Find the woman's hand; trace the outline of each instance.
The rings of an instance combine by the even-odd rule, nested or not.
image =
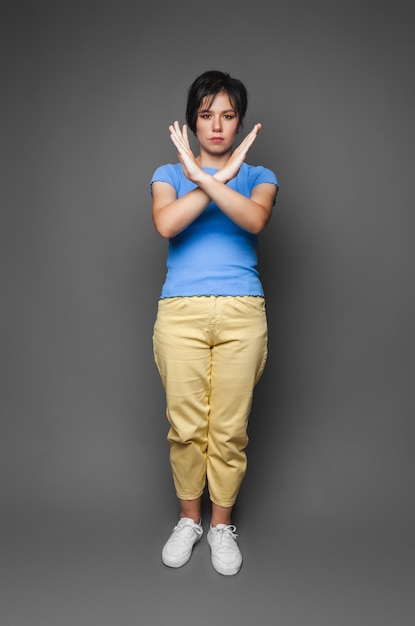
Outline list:
[[[257,123],[250,132],[233,152],[226,163],[214,176],[218,181],[225,183],[237,176],[241,166],[245,160],[249,149],[254,142],[262,126],[260,123]]]
[[[182,165],[185,176],[195,184],[199,184],[201,176],[206,176],[196,159],[191,149],[188,137],[188,129],[186,123],[181,130],[178,120],[168,127],[169,128],[171,140],[177,148],[179,161]],[[258,122],[233,152],[224,166],[214,174],[214,178],[220,182],[226,183],[237,175],[243,162],[245,161],[248,151],[256,139],[262,125]]]
[[[186,124],[184,124],[182,129],[180,129],[179,121],[175,121],[174,124],[169,126],[170,137],[177,149],[178,153],[178,159],[182,165],[185,176],[191,181],[196,183],[199,176],[202,170],[198,164],[194,155],[191,149],[188,137],[188,130]]]
[[[203,171],[190,148],[187,125],[181,130],[178,121],[169,127],[171,139],[178,151],[178,158],[182,165],[185,176],[195,184],[196,188],[178,198],[175,189],[167,183],[154,181],[153,186],[153,218],[157,230],[163,237],[170,238],[180,233],[200,215],[212,200],[221,211],[242,228],[256,235],[262,230],[270,218],[275,197],[275,186],[271,184],[260,184],[254,188],[249,199],[225,184],[237,175],[245,159],[261,128],[261,124],[257,123],[229,158],[225,165],[212,176]]]

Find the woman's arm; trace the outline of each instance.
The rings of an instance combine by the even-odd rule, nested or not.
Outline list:
[[[263,183],[256,186],[252,192],[250,198],[248,198],[228,187],[213,176],[207,175],[204,171],[198,182],[198,185],[222,211],[240,227],[254,234],[261,232],[268,222],[271,216],[276,192],[276,186],[270,183]]]
[[[181,132],[180,125],[176,122],[169,127],[172,140],[178,151],[178,156],[187,178],[196,184],[197,188],[178,199],[174,188],[167,183],[157,182],[153,183],[153,220],[158,233],[164,237],[173,237],[183,230],[201,214],[212,200],[234,222],[249,232],[256,234],[262,230],[270,219],[275,198],[276,190],[274,184],[264,183],[254,187],[250,199],[226,186],[227,182],[236,176],[250,148],[262,126],[258,123],[234,151],[225,165],[212,176],[204,171],[198,164],[189,144],[186,124]]]
[[[245,160],[249,149],[256,139],[262,125],[258,123],[233,152],[224,167],[213,176],[207,178],[202,170],[203,177],[197,183],[230,219],[249,232],[256,234],[262,231],[270,219],[276,195],[276,186],[270,183],[263,183],[256,186],[252,191],[250,198],[244,196],[226,186],[227,182],[236,176],[242,164]]]
[[[178,234],[183,230],[199,216],[203,212],[210,202],[209,196],[201,189],[197,188],[177,199],[176,191],[169,183],[163,182],[152,182],[152,197],[153,195],[152,210],[153,221],[157,231],[162,237],[169,238]]]
[[[153,182],[152,186],[153,202],[152,210],[153,220],[156,230],[162,237],[169,238],[178,234],[197,218],[205,209],[212,199],[226,215],[241,227],[251,233],[258,234],[266,225],[271,217],[276,191],[275,185],[268,183],[259,184],[253,189],[250,199],[231,189],[208,174],[206,174],[206,178],[199,183],[199,187],[178,199],[175,190],[170,184],[163,182]]]

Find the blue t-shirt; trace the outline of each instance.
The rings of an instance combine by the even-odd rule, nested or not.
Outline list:
[[[264,294],[257,267],[257,236],[241,228],[220,210],[212,201],[199,217],[195,220],[179,234],[169,239],[166,279],[162,288],[161,298],[185,296],[186,297],[207,295],[222,296],[263,296]],[[228,182],[228,186],[245,196],[250,197],[252,189],[258,184],[267,183],[278,185],[276,176],[270,169],[243,163],[236,177]],[[151,180],[150,189],[153,182],[166,182],[173,186],[179,198],[197,187],[183,173],[181,163],[163,165],[156,169]],[[218,170],[211,168],[203,169],[213,175]]]

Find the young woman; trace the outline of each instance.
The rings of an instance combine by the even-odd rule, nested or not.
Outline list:
[[[212,509],[211,520],[207,538],[210,547],[213,567],[222,575],[234,575],[240,570],[242,560],[231,515],[246,468],[247,427],[254,387],[263,372],[267,354],[267,325],[263,290],[257,270],[257,236],[269,221],[278,189],[277,177],[270,169],[245,163],[246,155],[262,127],[258,122],[235,149],[234,144],[246,113],[248,92],[242,82],[221,71],[207,71],[194,80],[188,91],[186,124],[181,127],[176,120],[169,128],[170,137],[178,152],[178,163],[163,165],[156,170],[151,181],[153,221],[158,233],[169,240],[167,271],[159,302],[153,337],[155,359],[165,391],[169,429],[170,460],[176,493],[180,504],[180,518],[162,551],[162,560],[166,566],[179,567],[189,561],[194,544],[202,537],[201,514],[201,498],[207,483]],[[200,152],[195,156],[189,143],[188,128],[196,136]]]

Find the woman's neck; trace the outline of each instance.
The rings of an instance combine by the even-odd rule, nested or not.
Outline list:
[[[201,152],[196,159],[201,168],[202,167],[215,169],[219,169],[225,165],[229,159],[231,153],[227,153],[223,155],[217,156]]]

